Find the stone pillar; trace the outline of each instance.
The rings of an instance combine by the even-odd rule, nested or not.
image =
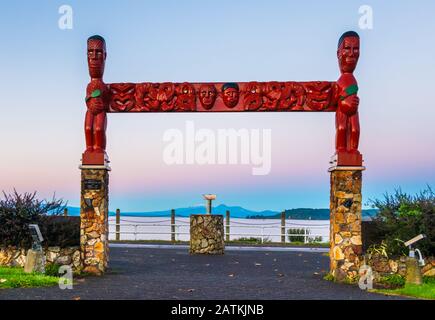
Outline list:
[[[336,281],[343,281],[356,279],[360,267],[362,251],[361,224],[362,212],[362,197],[361,193],[362,185],[362,171],[366,168],[362,167],[334,167],[329,169],[331,175],[330,181],[331,185],[330,202],[330,271]]]
[[[224,230],[223,215],[190,215],[190,254],[211,254],[215,255],[224,254]]]
[[[83,271],[94,274],[99,275],[104,273],[108,265],[108,203],[109,167],[105,165],[84,165],[80,167],[81,171],[81,198],[80,205],[81,227],[81,235],[80,239],[81,245],[81,257],[83,264]]]

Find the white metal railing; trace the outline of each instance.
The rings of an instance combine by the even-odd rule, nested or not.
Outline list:
[[[225,234],[225,236],[258,237],[261,239],[261,243],[264,243],[266,238],[273,237],[284,237],[284,242],[289,242],[288,237],[292,238],[297,237],[303,237],[305,243],[317,237],[325,238],[325,233],[313,233],[310,229],[322,228],[329,227],[329,224],[317,225],[306,225],[294,223],[287,223],[283,227],[280,223],[254,224],[236,222],[228,225],[224,225],[225,230],[229,227],[230,232]],[[115,231],[109,233],[119,234],[119,239],[122,240],[121,235],[134,235],[134,240],[137,240],[138,235],[170,235],[171,239],[179,240],[179,235],[190,235],[190,230],[184,232],[179,229],[184,228],[191,229],[189,223],[177,223],[173,224],[169,223],[161,223],[160,221],[152,222],[143,222],[131,223],[131,221],[126,220],[125,222],[117,224],[115,223],[109,223],[109,231],[111,226],[114,227]],[[261,230],[261,233],[249,233],[231,232],[232,228],[242,229],[245,228]],[[155,228],[168,227],[168,230],[154,231],[141,231],[137,229],[140,227]],[[287,233],[291,229],[304,229],[304,234]],[[274,228],[275,229],[285,230],[285,232],[273,233],[266,233],[265,230]],[[122,231],[122,227],[132,227],[133,231]],[[115,230],[119,228],[119,232]]]

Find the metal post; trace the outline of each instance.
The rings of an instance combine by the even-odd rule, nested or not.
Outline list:
[[[119,241],[120,239],[120,209],[116,209],[116,241]]]
[[[134,225],[134,231],[135,229],[134,233],[135,241],[137,240],[137,225]]]
[[[308,229],[304,228],[304,242],[306,245],[307,241],[307,230]]]
[[[281,243],[285,243],[285,212],[284,210],[281,214]]]
[[[230,212],[228,209],[226,212],[226,240],[227,242],[230,241]]]
[[[175,237],[175,209],[171,209],[171,240],[174,244],[175,240],[176,242]]]
[[[64,215],[66,218],[68,215],[68,208],[64,208],[63,216]]]
[[[212,206],[212,200],[208,199],[206,201],[206,214],[210,215],[211,214]]]
[[[205,194],[203,196],[206,201],[206,214],[208,215],[212,214],[212,201],[216,199],[216,195],[212,194]]]
[[[262,245],[264,241],[264,227],[262,227],[261,240]]]

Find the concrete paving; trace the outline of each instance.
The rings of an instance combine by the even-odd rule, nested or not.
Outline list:
[[[73,290],[61,290],[57,287],[8,289],[0,291],[0,299],[76,299],[157,299],[182,300],[186,299],[211,300],[250,300],[333,299],[353,300],[364,299],[401,299],[397,297],[391,297],[362,291],[356,286],[334,283],[323,279],[323,275],[328,271],[329,258],[319,252],[310,252],[272,249],[266,250],[228,249],[223,256],[189,255],[187,248],[179,246],[170,250],[158,248],[110,245],[110,268],[105,276],[99,277],[87,277],[75,279],[75,284]]]

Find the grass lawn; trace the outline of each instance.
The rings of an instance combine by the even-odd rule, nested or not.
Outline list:
[[[32,273],[29,274],[24,272],[23,268],[19,267],[0,267],[0,289],[11,288],[31,287],[35,287],[50,286],[57,285],[59,281],[59,277],[47,276],[42,274]]]
[[[406,284],[403,288],[394,289],[388,290],[390,289],[378,289],[372,290],[375,292],[393,295],[398,295],[428,299],[435,300],[435,277],[430,277],[432,278],[426,277],[428,278],[424,278],[424,283],[421,285]]]

